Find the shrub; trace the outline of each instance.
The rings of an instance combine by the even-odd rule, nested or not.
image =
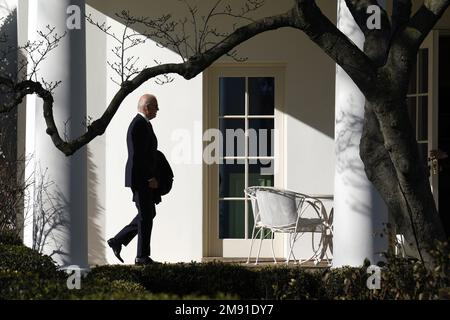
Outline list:
[[[8,269],[0,269],[0,300],[10,299],[19,300],[29,300],[52,299],[63,299],[68,296],[64,294],[68,291],[64,281],[60,279],[56,279],[40,278],[38,274],[30,272],[24,272]]]
[[[120,280],[132,282],[140,282],[142,275],[142,268],[133,267],[120,265],[114,265],[110,266],[99,266],[92,268],[91,272],[87,276],[87,280],[96,279],[104,279],[109,281]]]
[[[53,260],[49,257],[41,254],[23,245],[18,246],[0,245],[0,269],[6,269],[19,272],[23,274],[27,274],[29,273],[38,275],[41,279],[52,279],[64,275],[64,273],[59,271],[58,270]]]
[[[258,295],[251,298],[273,299],[277,300],[282,299],[313,299],[319,296],[319,292],[321,287],[321,281],[322,271],[318,270],[314,270],[314,271],[303,268],[296,268],[284,266],[275,268],[266,266],[257,271],[256,287],[259,289],[254,293]]]
[[[251,284],[254,283],[254,274],[246,268],[241,266],[213,262],[204,264],[194,263],[187,264],[181,263],[169,266],[165,265],[148,266],[142,270],[142,283],[147,290],[156,293],[167,292],[176,294],[181,296],[189,294],[213,296],[217,294],[225,294],[236,295],[242,298],[247,298],[252,295],[253,289]]]
[[[150,265],[145,267],[127,266],[102,266],[94,268],[81,282],[81,290],[68,290],[66,282],[68,274],[58,271],[51,258],[37,253],[23,246],[0,245],[0,299],[193,299],[348,299],[357,300],[368,299],[372,300],[387,299],[450,299],[449,258],[446,244],[440,244],[433,253],[438,264],[433,270],[428,270],[418,261],[388,256],[386,265],[381,268],[381,290],[368,290],[366,283],[368,278],[367,267],[371,264],[367,261],[361,268],[346,267],[335,269],[308,269],[290,266],[249,268],[240,265],[219,263],[188,263]]]
[[[223,296],[234,297],[238,295],[241,297],[246,297],[253,296],[254,288],[248,286],[250,280],[256,276],[245,267],[220,263],[204,263],[206,264],[192,263],[188,264],[180,263],[179,264],[169,265],[165,264],[142,267],[110,266],[105,266],[94,268],[87,278],[97,278],[113,280],[122,280],[138,282],[144,286],[146,290],[152,293],[168,293],[180,297],[188,295],[201,296]]]

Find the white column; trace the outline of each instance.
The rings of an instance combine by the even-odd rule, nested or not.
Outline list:
[[[29,101],[28,109],[34,102],[36,112],[32,123],[32,113],[27,119],[27,138],[34,139],[34,147],[31,142],[27,147],[33,147],[35,158],[35,190],[33,223],[42,226],[42,216],[47,220],[44,229],[44,237],[36,238],[42,234],[34,232],[34,241],[38,241],[44,248],[44,253],[49,254],[62,267],[77,265],[83,268],[88,267],[87,258],[87,233],[86,148],[82,148],[73,156],[67,157],[56,149],[46,131],[46,124],[43,116],[42,101],[32,97]],[[60,35],[67,32],[57,48],[51,52],[39,67],[38,80],[43,78],[47,81],[63,81],[54,91],[54,118],[63,139],[73,139],[86,131],[83,123],[86,118],[86,52],[84,16],[85,0],[34,0],[29,2],[29,36],[31,40],[39,38],[36,32],[40,30],[45,31],[48,24]],[[81,28],[73,30],[73,11],[67,12],[69,7],[75,5],[79,9]],[[42,181],[45,186],[43,190],[39,186]],[[41,215],[41,209],[45,209],[45,216]],[[38,201],[41,193],[42,199]]]
[[[375,188],[366,176],[363,163],[359,155],[359,146],[363,125],[365,97],[350,78],[341,68],[337,66],[336,78],[335,135],[336,168],[335,173],[335,198],[334,206],[335,210],[333,248],[333,267],[348,266],[361,266],[367,257],[373,265],[384,259],[381,254],[387,250],[387,237],[385,229],[388,218],[386,205]],[[346,5],[344,0],[339,0],[337,20],[339,29],[362,50],[365,39],[363,34],[357,25]]]

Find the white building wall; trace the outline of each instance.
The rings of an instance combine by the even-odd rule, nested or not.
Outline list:
[[[136,113],[136,104],[139,96],[147,92],[155,93],[158,98],[160,110],[157,118],[152,121],[160,148],[166,154],[173,165],[175,176],[174,188],[158,207],[152,234],[152,257],[157,260],[170,262],[198,260],[202,259],[202,182],[202,166],[198,158],[202,154],[198,146],[202,137],[202,76],[188,81],[176,76],[173,83],[160,86],[151,81],[143,85],[126,99],[108,128],[105,136],[90,147],[90,151],[97,176],[98,184],[91,189],[98,195],[97,207],[104,207],[100,212],[91,205],[90,216],[96,215],[97,225],[101,230],[101,221],[105,220],[105,227],[97,234],[103,234],[103,239],[96,237],[96,226],[90,225],[90,239],[105,241],[117,232],[135,216],[136,210],[131,200],[131,191],[124,187],[124,170],[127,154],[125,137],[129,123]],[[283,158],[284,183],[281,187],[305,193],[333,193],[334,163],[334,63],[299,30],[281,29],[260,35],[238,47],[240,56],[248,57],[248,62],[273,63],[286,63],[285,96],[285,154]],[[87,81],[96,82],[106,81],[106,100],[99,104],[97,91],[88,91],[88,109],[100,113],[111,99],[119,87],[108,79],[113,75],[109,67],[101,64],[101,55],[107,55],[109,60],[113,59],[111,50],[115,43],[110,37],[106,38],[106,49],[102,45],[106,36],[99,31],[88,28],[88,72],[93,76]],[[141,57],[141,64],[154,65],[154,59],[163,62],[179,62],[179,57],[169,50],[157,48],[155,43],[147,43],[135,52]],[[113,18],[115,13],[123,9],[124,4],[119,2],[87,1],[93,9],[103,12],[99,15],[112,27],[111,31],[121,34],[122,26]],[[133,13],[154,17],[172,10],[184,8],[169,1],[162,8],[156,4],[139,1],[127,1],[127,8]],[[260,16],[284,12],[291,7],[292,1],[268,2],[259,12]],[[118,263],[109,248],[99,247],[90,242],[91,263],[95,262],[93,250],[106,253],[108,263]],[[132,262],[136,252],[136,240],[123,250],[123,258],[128,262]],[[191,155],[184,160],[177,159],[174,154],[185,143],[190,144]],[[310,237],[300,241],[298,256],[307,255],[310,250]],[[335,5],[331,5],[326,1],[319,1],[323,11],[335,19]],[[230,62],[230,58],[224,57],[218,62]],[[99,168],[104,161],[104,172]],[[91,204],[96,201],[90,198]],[[105,151],[105,157],[100,156]]]
[[[151,121],[158,139],[159,149],[165,153],[172,165],[175,177],[173,189],[156,208],[157,214],[154,222],[151,245],[152,257],[158,261],[177,262],[181,261],[202,260],[202,167],[200,159],[193,160],[195,154],[200,154],[201,150],[193,151],[195,143],[202,140],[202,86],[201,75],[188,82],[180,77],[174,76],[174,82],[161,86],[151,80],[129,95],[123,103],[108,128],[105,135],[93,144],[90,149],[91,162],[90,177],[92,191],[98,196],[90,196],[90,216],[94,225],[90,225],[90,251],[91,263],[102,262],[102,252],[106,252],[106,260],[109,264],[118,262],[105,242],[133,219],[137,212],[132,199],[131,190],[124,187],[125,167],[127,156],[126,135],[129,124],[136,114],[138,98],[145,93],[151,93],[157,96],[160,110],[156,119]],[[105,99],[100,102],[96,90],[88,91],[88,105],[95,119],[101,114],[118,90],[118,86],[109,79],[116,76],[106,64],[105,56],[110,62],[115,60],[111,50],[116,44],[112,38],[91,26],[88,45],[89,69],[92,85],[105,86]],[[139,56],[141,65],[155,65],[154,59],[163,63],[181,60],[170,50],[158,48],[154,42],[150,41],[129,54]],[[123,26],[115,20],[89,7],[90,12],[96,12],[96,17],[112,27],[110,31],[120,35],[123,31]],[[136,255],[136,241],[132,241],[129,246],[123,249],[122,256],[127,263],[132,263]],[[188,143],[186,155],[188,159],[179,159],[175,153],[180,145]],[[124,8],[122,4],[116,7],[118,12]],[[132,2],[128,9],[133,10]],[[181,135],[183,142],[179,141]]]

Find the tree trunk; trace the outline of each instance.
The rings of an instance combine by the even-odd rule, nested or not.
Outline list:
[[[417,248],[420,258],[429,265],[434,265],[429,250],[435,247],[435,240],[445,240],[445,236],[430,187],[426,163],[420,159],[417,144],[407,111],[406,99],[388,100],[380,99],[378,102],[366,102],[364,131],[361,140],[361,148],[360,152],[368,178],[376,187],[387,204],[389,209],[400,232],[404,234],[406,240],[410,246]],[[392,93],[390,92],[379,97],[392,97]]]

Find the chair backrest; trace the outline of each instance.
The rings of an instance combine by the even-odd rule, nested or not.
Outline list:
[[[283,227],[296,224],[298,217],[298,206],[299,204],[295,197],[295,196],[275,190],[267,189],[258,189],[255,193],[256,199],[262,225],[263,224],[272,227]]]
[[[252,194],[250,195],[250,199],[252,207],[254,222],[255,223],[257,224],[261,222],[261,220],[259,212],[259,207],[257,202],[256,195]]]

